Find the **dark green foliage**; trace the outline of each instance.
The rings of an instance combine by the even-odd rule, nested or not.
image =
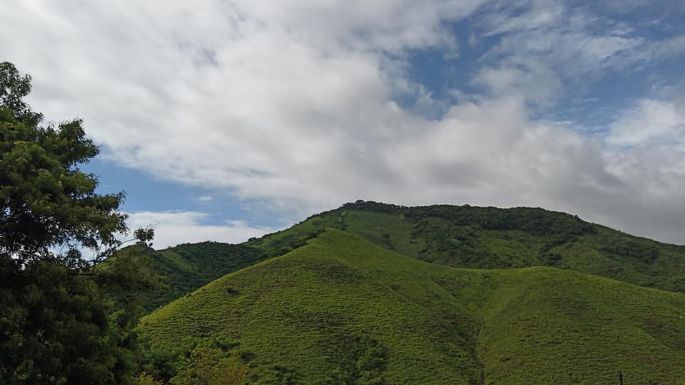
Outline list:
[[[280,232],[266,235],[259,239],[253,238],[244,244],[264,251],[270,257],[281,255],[285,254],[302,246],[306,245],[307,241],[314,238],[321,233],[327,228],[336,228],[345,229],[342,221],[335,223],[327,223],[323,226],[316,216],[307,219],[304,223],[310,222],[317,227],[315,229],[308,231],[301,229],[297,231],[289,231],[290,229]]]
[[[143,357],[142,372],[140,378],[146,381],[139,381],[142,385],[146,383],[159,384],[188,385],[242,385],[250,378],[258,378],[258,373],[248,366],[249,361],[255,357],[253,352],[237,350],[238,344],[222,338],[212,338],[207,340],[189,340],[172,351],[160,350],[146,350]]]
[[[457,226],[443,220],[431,218],[419,220],[415,225],[412,233],[413,237],[423,239],[425,247],[418,252],[418,258],[427,261],[462,266],[467,266],[483,268],[512,267],[508,260],[502,261],[493,253],[484,248],[479,238],[479,229],[469,226]]]
[[[86,137],[80,120],[40,126],[42,115],[31,111],[23,99],[30,91],[30,77],[20,75],[12,64],[0,62],[0,384],[16,385],[25,384],[126,384],[130,382],[135,364],[136,335],[133,331],[138,316],[136,302],[124,300],[116,313],[104,293],[125,299],[124,292],[131,289],[141,289],[151,282],[146,274],[150,270],[132,258],[123,258],[102,268],[96,264],[111,254],[122,243],[116,238],[126,232],[125,215],[117,211],[124,194],[101,195],[94,192],[98,182],[95,176],[81,172],[78,167],[98,154],[98,148]],[[153,237],[153,230],[140,230],[134,234],[142,242],[148,242]],[[87,261],[80,253],[88,248],[96,257]]]
[[[94,193],[97,182],[95,176],[79,172],[78,166],[98,154],[98,148],[85,136],[80,120],[61,123],[57,126],[38,127],[40,114],[33,114],[21,100],[30,90],[29,78],[21,78],[11,64],[3,62],[0,66],[0,90],[0,150],[0,243],[0,253],[24,260],[43,258],[50,254],[49,248],[66,245],[65,254],[78,261],[78,247],[94,248],[116,246],[115,234],[125,230],[124,215],[116,211],[122,198],[122,194],[102,195]]]
[[[29,94],[31,90],[31,77],[28,75],[21,76],[14,65],[8,62],[2,62],[0,65],[0,106],[4,107],[14,120],[24,122],[29,125],[37,125],[42,119],[42,115],[31,111],[30,107],[22,99]]]
[[[329,347],[327,355],[332,365],[337,367],[324,382],[328,385],[382,385],[386,383],[383,376],[386,367],[387,349],[376,340],[366,336],[360,337],[343,334],[335,335],[326,336],[322,344]]]
[[[401,206],[397,205],[368,201],[358,200],[353,203],[347,203],[342,205],[341,209],[353,210],[358,211],[364,211],[381,213],[394,214],[400,214],[407,210],[407,206]]]
[[[650,264],[656,261],[656,260],[660,255],[660,249],[658,243],[633,240],[627,240],[612,238],[608,240],[608,242],[601,247],[600,250],[616,257],[628,257],[635,258],[645,263]]]
[[[0,383],[9,385],[32,384],[126,384],[131,381],[137,362],[137,335],[133,330],[137,323],[140,312],[136,301],[124,294],[133,289],[147,287],[147,283],[139,280],[146,268],[136,260],[122,260],[103,269],[89,271],[77,270],[58,259],[32,260],[20,265],[19,261],[9,258],[0,258],[0,358]],[[114,308],[108,298],[113,295],[122,300],[118,308]]]
[[[133,370],[134,360],[133,352],[136,347],[136,336],[132,329],[137,320],[128,313],[120,312],[108,316],[104,300],[94,281],[69,269],[62,264],[54,261],[41,261],[29,262],[22,271],[16,267],[16,261],[2,259],[0,269],[0,306],[2,313],[0,320],[0,355],[2,359],[0,366],[1,384],[108,384],[117,385],[127,383]]]
[[[517,230],[537,235],[548,235],[567,236],[590,234],[595,233],[596,229],[593,225],[581,220],[576,216],[563,213],[553,212],[538,208],[523,208],[503,209],[492,207],[485,207],[438,205],[418,207],[407,207],[368,201],[355,201],[357,202],[344,204],[339,210],[348,210],[404,215],[414,222],[429,218],[437,218],[444,219],[457,226],[477,226],[486,230]]]
[[[477,226],[486,230],[516,230],[539,236],[552,236],[569,238],[573,236],[577,236],[596,233],[596,229],[592,224],[582,221],[578,217],[563,213],[553,212],[538,208],[522,208],[502,209],[490,207],[454,206],[440,205],[417,207],[406,210],[406,215],[416,221],[425,218],[440,218],[450,221],[453,225],[468,226]]]
[[[276,364],[278,365],[272,365],[264,368],[260,368],[251,374],[249,384],[262,385],[295,385],[306,384],[308,381],[303,381],[302,376],[298,371],[286,366]]]
[[[145,311],[150,311],[164,304],[189,293],[206,284],[226,274],[254,264],[266,258],[267,254],[259,249],[243,245],[236,245],[214,242],[205,242],[196,244],[183,244],[160,251],[156,251],[143,245],[136,245],[120,250],[114,258],[104,265],[121,258],[128,258],[132,255],[147,262],[155,275],[160,277],[162,285],[136,291],[135,297],[140,301]]]

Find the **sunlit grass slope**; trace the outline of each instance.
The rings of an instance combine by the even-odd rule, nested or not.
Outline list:
[[[192,244],[184,244],[158,251],[140,245],[130,246],[118,252],[121,253],[130,253],[140,257],[146,259],[152,272],[160,277],[163,287],[139,291],[136,295],[140,298],[145,309],[149,311],[180,297],[226,274],[254,264],[268,257],[265,253],[260,250],[247,246],[213,242],[203,242]]]
[[[618,371],[624,372],[628,384],[675,384],[685,380],[685,295],[640,287],[608,279],[547,267],[498,270],[459,269],[427,263],[394,253],[346,232],[328,229],[297,250],[225,276],[145,317],[139,330],[159,355],[175,356],[176,369],[165,372],[167,377],[183,372],[200,355],[189,353],[198,344],[214,340],[235,362],[234,383],[277,384],[615,384]]]
[[[643,238],[633,236],[602,226],[586,222],[572,215],[535,208],[505,208],[437,205],[421,207],[408,207],[361,201],[347,204],[338,209],[315,215],[286,230],[253,240],[246,245],[270,251],[279,250],[281,254],[300,246],[306,240],[325,228],[336,228],[350,232],[386,249],[429,262],[465,268],[514,268],[538,266],[550,266],[603,276],[643,286],[675,291],[685,291],[685,247],[665,244]]]
[[[285,254],[301,246],[327,228],[335,228],[347,231],[388,250],[428,262],[465,268],[514,268],[538,266],[548,266],[600,275],[643,286],[675,291],[685,291],[685,247],[664,244],[626,234],[601,226],[588,223],[568,214],[532,208],[501,209],[488,207],[448,206],[405,207],[371,202],[348,203],[338,209],[318,214],[288,229],[237,245],[212,242],[185,244],[159,251],[135,246],[124,251],[138,253],[150,261],[153,271],[162,277],[167,284],[165,288],[140,292],[145,309],[150,310],[186,294],[224,275],[269,258]]]

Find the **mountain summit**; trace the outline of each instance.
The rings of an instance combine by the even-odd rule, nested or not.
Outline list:
[[[465,206],[406,207],[369,202],[356,202],[313,216],[288,229],[237,245],[213,243],[182,245],[158,252],[147,250],[153,266],[178,266],[164,270],[173,289],[152,297],[156,302],[206,281],[206,285],[154,311],[143,319],[139,332],[150,345],[156,360],[149,369],[161,382],[192,383],[192,379],[228,378],[238,384],[615,384],[619,371],[630,384],[680,384],[685,378],[685,297],[683,293],[685,248],[635,237],[561,213],[535,208],[502,209]]]

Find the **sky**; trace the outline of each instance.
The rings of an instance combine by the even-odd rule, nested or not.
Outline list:
[[[127,192],[124,206],[131,227],[153,225],[156,229],[155,247],[207,240],[233,242],[281,229],[314,214],[359,199],[407,205],[462,204],[505,207],[530,206],[568,212],[630,233],[672,243],[685,244],[685,22],[685,3],[681,0],[422,0],[279,0],[151,0],[147,1],[7,0],[0,9],[0,61],[9,61],[32,76],[33,90],[27,101],[51,123],[82,118],[87,133],[101,148],[101,154],[83,169],[99,176],[101,192]]]

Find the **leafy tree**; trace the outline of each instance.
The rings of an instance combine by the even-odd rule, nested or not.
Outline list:
[[[242,363],[236,358],[229,355],[220,349],[206,346],[197,346],[191,353],[187,364],[179,370],[178,374],[169,383],[173,385],[238,385],[243,384],[247,377],[248,369],[246,365]]]
[[[95,192],[98,182],[95,176],[81,171],[78,167],[98,154],[98,147],[86,137],[80,120],[42,125],[42,115],[32,111],[23,99],[31,90],[30,77],[20,75],[14,65],[0,62],[0,358],[0,384],[127,384],[132,377],[135,359],[136,339],[132,329],[136,321],[135,304],[126,303],[115,313],[110,297],[132,286],[149,284],[144,267],[134,258],[119,258],[102,264],[121,244],[119,237],[128,231],[125,222],[126,216],[118,210],[124,194],[99,194]],[[141,242],[149,242],[153,235],[151,230],[141,229],[133,234]],[[87,249],[94,258],[85,258],[81,253]]]
[[[249,377],[255,378],[259,376],[251,372],[249,363],[254,357],[254,353],[247,351],[237,351],[233,350],[240,344],[223,339],[214,338],[210,340],[186,340],[183,346],[176,347],[172,350],[160,349],[151,349],[150,345],[145,346],[144,360],[138,380],[138,385],[154,385],[158,384],[183,385],[239,385],[253,383]]]

